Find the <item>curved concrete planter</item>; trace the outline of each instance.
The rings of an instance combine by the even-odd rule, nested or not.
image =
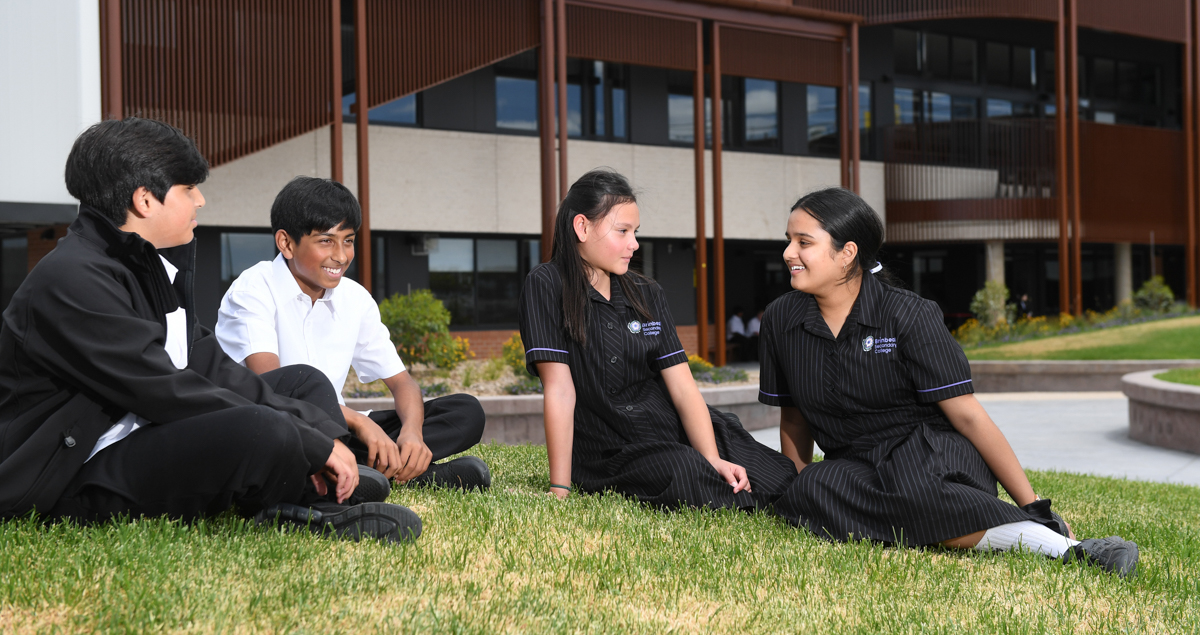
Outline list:
[[[1112,360],[1106,361],[970,361],[975,392],[1077,392],[1122,390],[1122,376],[1135,372],[1200,366],[1200,360]]]
[[[483,442],[494,441],[507,444],[532,443],[545,444],[543,409],[543,397],[539,395],[522,395],[518,396],[483,396],[478,398],[487,416]],[[779,409],[767,406],[758,402],[758,385],[742,385],[740,386],[701,388],[701,392],[707,404],[719,410],[737,415],[746,430],[757,430],[779,425]],[[382,409],[391,409],[395,404],[389,399],[346,399],[347,405],[355,410]]]
[[[1158,369],[1127,374],[1122,379],[1122,389],[1129,400],[1129,435],[1131,439],[1157,446],[1200,454],[1200,387],[1164,381],[1152,377],[1166,369]]]

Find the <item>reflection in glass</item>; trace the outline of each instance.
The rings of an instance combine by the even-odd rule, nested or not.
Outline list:
[[[1011,117],[1013,114],[1013,107],[1012,102],[1008,100],[992,99],[987,99],[987,117],[991,118],[996,117]]]
[[[537,112],[537,81],[532,79],[496,76],[496,127],[502,129],[534,132],[538,131]]]
[[[745,83],[745,140],[747,146],[757,146],[774,147],[778,140],[778,109],[777,84],[773,81],[746,78]]]
[[[949,94],[937,92],[926,92],[924,102],[925,109],[923,121],[935,123],[947,122],[951,120],[951,99]]]
[[[476,306],[477,312],[474,323],[478,325],[517,322],[517,306],[522,281],[518,271],[518,244],[516,239],[477,239],[476,244],[477,266]]]
[[[451,315],[451,324],[473,324],[475,320],[474,291],[474,240],[467,238],[438,238],[430,247],[429,254],[430,288],[434,295],[441,300]]]
[[[693,97],[690,95],[670,94],[668,98],[668,129],[669,141],[673,142],[688,143],[694,143],[694,114]]]
[[[243,271],[262,261],[268,261],[274,259],[276,252],[274,236],[268,233],[236,233],[230,232],[221,234],[220,238],[221,250],[221,290],[222,294]]]
[[[626,89],[613,87],[612,92],[612,117],[613,137],[621,139],[626,138]]]
[[[814,155],[833,156],[839,156],[837,120],[837,90],[833,87],[814,85],[809,84],[807,88],[808,129],[807,134],[809,153]]]
[[[916,94],[912,89],[902,88],[894,88],[894,97],[895,124],[900,125],[914,124],[916,115],[919,111],[916,107]]]
[[[976,119],[978,116],[978,100],[972,97],[952,96],[952,113],[951,118],[954,120],[963,120]]]

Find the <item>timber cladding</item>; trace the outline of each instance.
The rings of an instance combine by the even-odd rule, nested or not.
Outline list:
[[[841,41],[820,39],[722,25],[720,32],[721,74],[833,86],[840,86],[844,83],[843,68],[843,45]]]
[[[332,6],[329,0],[225,0],[219,3],[200,0],[103,0],[103,11],[119,2],[120,28],[119,64],[121,71],[118,105],[105,91],[104,111],[124,117],[137,116],[159,119],[181,128],[196,141],[201,152],[215,167],[331,123],[332,41],[331,30]],[[113,55],[109,34],[102,28],[104,83],[115,81],[107,71]]]
[[[370,80],[369,101],[372,107],[444,82],[537,46],[540,42],[539,19],[539,1],[533,0],[367,0],[368,75]]]
[[[631,12],[607,10],[601,8],[566,4],[567,54],[572,57],[684,70],[696,70],[697,22]]]
[[[1080,122],[1080,186],[1082,237],[1085,242],[1125,242],[1148,243],[1150,230],[1155,231],[1155,242],[1162,244],[1185,244],[1187,240],[1184,145],[1183,133],[1177,130]]]

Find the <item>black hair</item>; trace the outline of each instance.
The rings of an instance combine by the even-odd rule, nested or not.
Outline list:
[[[331,179],[297,176],[284,186],[274,200],[270,214],[272,233],[284,230],[297,242],[315,230],[322,231],[337,227],[352,228],[357,232],[361,228],[362,218],[361,207],[352,193],[342,184]]]
[[[616,206],[636,202],[636,197],[627,179],[616,172],[608,169],[595,169],[585,174],[574,183],[559,206],[556,218],[551,259],[560,272],[563,280],[563,304],[564,326],[572,339],[586,346],[586,329],[588,314],[588,291],[591,268],[582,258],[578,250],[579,239],[573,228],[574,217],[581,214],[594,223],[606,217]],[[640,286],[651,283],[649,279],[631,270],[616,277],[629,306],[644,320],[652,319]]]
[[[846,243],[854,242],[859,249],[843,280],[843,284],[879,266],[879,270],[874,275],[878,280],[897,287],[897,281],[878,263],[877,258],[884,240],[884,226],[879,216],[868,203],[856,194],[844,188],[833,187],[816,191],[803,196],[792,206],[791,211],[803,210],[813,217],[832,238],[832,246],[835,252],[843,249]]]
[[[106,120],[93,125],[77,137],[66,161],[65,180],[68,192],[82,203],[94,208],[119,227],[125,225],[134,193],[143,186],[160,202],[164,202],[168,192],[174,185],[196,185],[208,178],[209,166],[192,141],[178,128],[157,120],[130,117],[122,120]]]

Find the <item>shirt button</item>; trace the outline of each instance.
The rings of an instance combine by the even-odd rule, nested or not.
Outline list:
[[[610,358],[610,363],[615,363],[618,361],[618,357],[616,356],[614,356]]]
[[[618,391],[614,388],[609,388],[608,391],[610,394],[614,394]]]
[[[626,411],[631,411],[633,410],[633,406],[629,405],[628,405],[625,407]]]
[[[64,439],[64,445],[68,448],[73,448],[76,444],[75,439],[71,436],[66,436]]]
[[[606,326],[607,326],[608,329],[613,329],[614,327],[613,323],[612,322],[608,322]]]

